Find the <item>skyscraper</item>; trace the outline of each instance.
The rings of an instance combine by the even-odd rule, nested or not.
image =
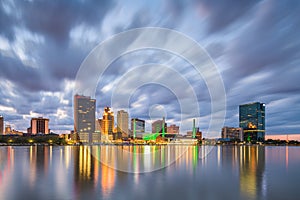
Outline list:
[[[31,121],[31,126],[30,128],[31,132],[29,133],[34,134],[49,134],[49,119],[41,117],[37,117],[39,118],[32,118]]]
[[[82,142],[91,142],[92,140],[92,135],[95,131],[95,119],[96,101],[95,99],[91,99],[91,97],[87,96],[77,95],[77,93],[74,97],[74,130],[75,134],[77,134],[79,138],[78,139]]]
[[[244,140],[247,141],[264,141],[265,137],[265,103],[255,102],[253,103],[245,104],[239,106],[239,125],[244,131]]]
[[[105,107],[104,110],[103,114],[103,118],[100,123],[101,129],[101,133],[105,135],[108,135],[108,139],[113,139],[114,122],[114,114],[109,107]]]
[[[117,112],[117,132],[122,133],[122,136],[128,136],[128,113],[126,111],[122,110],[121,110]]]
[[[4,131],[4,119],[2,115],[0,115],[0,135],[3,135],[4,134],[3,129]]]

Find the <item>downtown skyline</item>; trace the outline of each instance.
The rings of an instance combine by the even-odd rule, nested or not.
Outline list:
[[[82,62],[94,47],[114,34],[134,28],[151,26],[169,28],[179,31],[196,41],[205,48],[216,64],[224,83],[227,103],[224,125],[238,127],[238,105],[257,101],[266,103],[266,133],[300,133],[299,115],[300,89],[298,77],[300,73],[299,62],[300,43],[299,38],[300,30],[299,1],[252,1],[233,3],[217,3],[191,0],[193,1],[154,1],[150,3],[114,1],[102,1],[88,2],[78,1],[70,3],[56,2],[3,1],[0,6],[0,80],[0,115],[4,116],[5,121],[18,130],[25,132],[31,118],[43,116],[50,119],[49,126],[53,132],[65,132],[73,129],[73,108],[72,101],[76,74]],[[190,65],[172,54],[148,50],[143,52],[135,52],[123,56],[111,64],[111,68],[105,72],[104,80],[98,85],[95,97],[97,101],[96,118],[100,118],[104,107],[110,106],[110,94],[120,76],[136,66],[151,63],[165,64],[180,71],[189,81],[196,93],[200,110],[199,126],[202,131],[207,128],[210,117],[210,97],[205,83],[200,77],[196,77]],[[160,119],[164,114],[170,124],[178,124],[180,111],[175,97],[169,89],[155,85],[144,85],[131,96],[129,108],[113,107],[114,112],[127,109],[131,118],[148,119],[150,114],[153,119]],[[145,75],[153,77],[159,76],[157,70],[148,70]],[[183,117],[190,120],[194,117],[187,114]],[[172,82],[167,73],[160,73]],[[189,99],[189,92],[182,94]],[[228,11],[233,15],[224,15]],[[191,129],[184,126],[184,130]]]

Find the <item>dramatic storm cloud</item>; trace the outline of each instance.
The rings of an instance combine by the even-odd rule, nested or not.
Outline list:
[[[96,46],[115,34],[134,28],[151,27],[169,28],[181,32],[204,47],[216,65],[224,83],[226,94],[226,115],[224,126],[238,126],[238,105],[258,101],[266,103],[266,133],[300,133],[300,66],[300,1],[284,1],[273,0],[257,1],[190,0],[140,1],[87,1],[83,0],[69,1],[27,1],[5,0],[0,2],[0,115],[4,115],[5,123],[18,130],[26,131],[32,117],[44,116],[50,118],[50,128],[57,133],[73,130],[73,118],[72,103],[76,75],[83,61]],[[97,100],[97,117],[100,117],[104,106],[111,106],[112,95],[117,87],[122,87],[122,92],[116,95],[118,101],[114,101],[113,110],[125,109],[129,111],[131,117],[139,117],[147,120],[156,119],[165,114],[168,123],[180,123],[182,117],[188,124],[195,117],[194,113],[181,110],[178,95],[191,111],[199,105],[200,118],[196,118],[200,128],[204,132],[204,136],[218,136],[219,133],[206,133],[211,115],[218,115],[211,112],[211,97],[206,82],[187,61],[172,53],[153,49],[148,49],[122,55],[109,66],[99,81],[95,96]],[[165,81],[165,86],[149,83],[137,88],[127,101],[121,96],[132,89],[133,81],[142,77]],[[183,77],[190,89],[178,84],[170,71],[159,68],[166,65]],[[135,75],[134,70],[148,64],[158,66],[142,71]],[[185,126],[181,128],[183,133],[192,127]],[[197,102],[190,101],[194,92]]]

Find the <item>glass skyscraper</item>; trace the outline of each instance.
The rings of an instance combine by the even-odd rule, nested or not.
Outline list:
[[[265,103],[255,102],[253,103],[245,104],[239,106],[239,125],[244,131],[244,141],[249,141],[247,142],[254,141],[264,141],[265,137]]]

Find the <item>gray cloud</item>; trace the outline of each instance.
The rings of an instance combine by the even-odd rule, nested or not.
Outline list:
[[[228,26],[236,21],[237,21],[251,10],[259,1],[255,0],[241,1],[228,0],[230,1],[216,0],[198,0],[200,1],[195,1],[198,5],[200,8],[200,15],[205,15],[208,19],[208,33],[212,33],[223,30],[224,29]]]
[[[91,25],[98,24],[109,10],[113,3],[113,1],[100,0],[102,1],[75,1],[71,2],[67,1],[48,1],[44,2],[40,1],[34,2],[25,1],[21,1],[18,7],[21,13],[25,26],[29,28],[31,31],[40,33],[49,37],[62,44],[68,41],[69,32],[72,27],[77,24],[84,23]]]
[[[156,26],[175,29],[190,36],[206,49],[216,63],[224,81],[227,97],[227,112],[225,125],[238,127],[238,104],[254,101],[259,101],[267,103],[267,132],[284,132],[299,133],[299,120],[300,110],[295,108],[300,102],[299,69],[300,45],[300,3],[296,1],[278,1],[274,0],[258,1],[210,1],[206,0],[168,1],[139,2],[109,1],[10,1],[2,1],[0,7],[0,109],[0,114],[4,115],[7,122],[15,125],[17,129],[25,130],[29,125],[30,118],[34,114],[50,117],[50,128],[56,131],[72,129],[72,83],[82,61],[97,44],[113,34],[133,28]],[[180,58],[165,52],[153,50],[145,50],[124,55],[110,65],[99,83],[96,96],[98,117],[105,106],[110,106],[111,95],[115,85],[109,85],[135,66],[152,63],[163,64],[170,66],[185,77],[196,93],[200,109],[200,127],[205,131],[211,112],[209,91],[202,77],[198,75],[188,63]],[[131,97],[129,110],[131,115],[135,117],[147,118],[151,108],[157,104],[163,105],[171,122],[179,123],[181,110],[175,97],[169,90],[153,85],[145,85],[137,90]],[[116,105],[123,109],[122,98]],[[162,74],[148,74],[155,79]],[[133,107],[138,103],[142,103],[140,107]],[[190,118],[189,113],[184,113],[185,117]],[[141,101],[143,95],[146,99]]]

